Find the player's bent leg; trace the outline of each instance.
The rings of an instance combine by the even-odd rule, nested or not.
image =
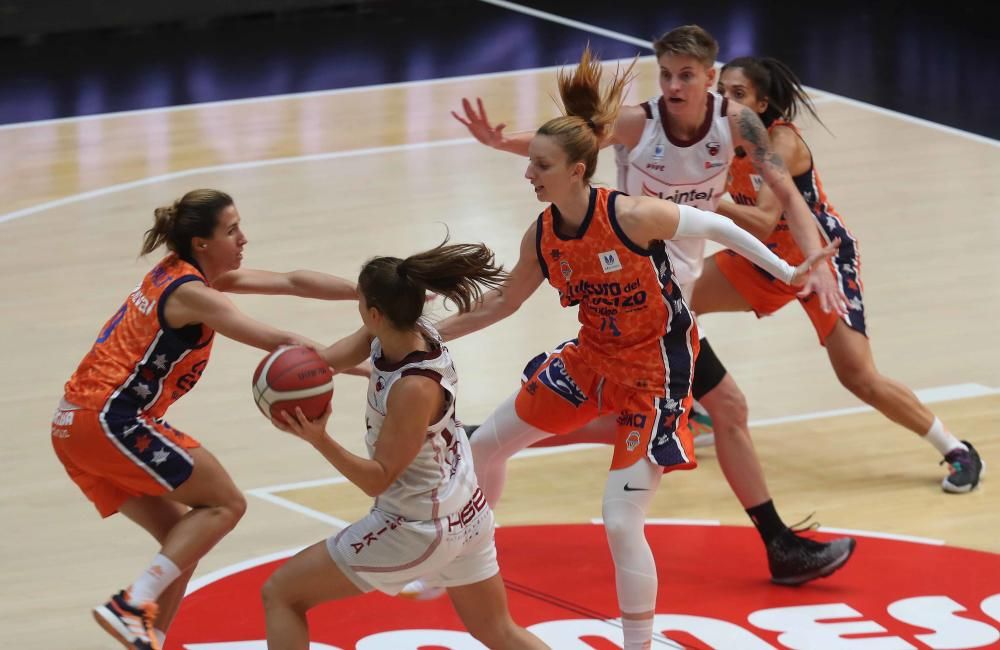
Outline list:
[[[301,551],[278,568],[264,584],[261,594],[265,615],[268,650],[307,650],[309,646],[309,636],[306,615],[309,609],[321,603],[361,594],[361,590],[344,574],[331,557],[325,540],[316,543]]]
[[[654,558],[644,534],[646,513],[662,478],[662,468],[644,459],[626,468],[610,471],[606,483],[602,509],[603,521],[615,566],[616,586],[624,633],[625,650],[638,650],[650,647],[657,589],[657,577]]]
[[[541,640],[513,621],[509,611],[505,587],[501,575],[498,573],[488,579],[468,585],[447,588],[447,592],[458,615],[469,633],[481,643],[490,649],[515,650],[538,650],[548,648]]]
[[[142,496],[127,500],[119,509],[121,513],[150,533],[162,546],[169,532],[189,510],[185,505],[156,496]],[[174,618],[186,591],[186,587],[196,568],[196,564],[184,570],[161,594],[157,601],[159,611],[155,624],[157,632],[164,635]]]
[[[170,531],[163,545],[162,553],[183,570],[200,560],[219,541],[234,528],[247,509],[245,497],[216,458],[202,447],[187,450],[194,460],[194,468],[189,478],[175,490],[164,495],[168,499],[184,504],[192,508]]]
[[[726,373],[716,386],[698,398],[711,415],[714,423],[715,443],[720,466],[731,488],[744,508],[756,506],[770,499],[765,477],[751,439],[748,424],[748,409],[745,397],[730,374]],[[698,380],[698,366],[696,365],[696,383]]]
[[[495,507],[501,497],[505,481],[507,460],[517,452],[544,438],[553,435],[529,424],[519,417],[515,409],[516,393],[507,398],[478,428],[475,435],[470,440],[474,466],[479,484],[491,507]]]
[[[966,441],[961,441],[951,434],[926,406],[921,403],[913,391],[902,383],[884,376],[876,369],[869,341],[865,335],[853,329],[843,321],[839,320],[825,341],[831,363],[841,384],[862,400],[875,408],[892,421],[905,427],[922,437],[945,457],[941,464],[948,464],[949,475],[942,480],[942,490],[953,493],[969,492],[977,486],[982,476],[985,466],[974,447]]]

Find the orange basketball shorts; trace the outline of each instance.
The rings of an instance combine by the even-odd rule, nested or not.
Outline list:
[[[644,457],[668,471],[697,467],[691,434],[687,422],[692,400],[689,383],[684,387],[671,386],[678,393],[665,397],[657,393],[640,391],[608,380],[598,375],[582,361],[575,341],[568,341],[552,352],[535,358],[526,370],[527,376],[516,398],[515,405],[518,416],[526,422],[544,431],[559,435],[569,434],[601,415],[617,413],[611,469],[627,468]]]
[[[798,289],[782,282],[733,251],[725,250],[715,254],[713,258],[721,273],[744,299],[759,318],[773,314],[793,300],[798,300],[808,316],[818,336],[820,344],[824,345],[840,317],[851,328],[867,336],[859,264],[854,260],[835,259],[833,268],[835,277],[848,305],[848,313],[842,317],[823,311],[818,298],[813,294],[801,299],[797,295]]]
[[[103,518],[110,516],[129,498],[145,495],[161,495],[178,487],[190,476],[195,462],[186,450],[199,447],[200,443],[161,420],[144,417],[112,417],[93,410],[73,407],[63,401],[52,416],[51,437],[55,452],[70,477],[93,503]]]

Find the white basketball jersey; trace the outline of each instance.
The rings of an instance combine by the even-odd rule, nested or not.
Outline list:
[[[425,440],[416,457],[387,490],[376,498],[375,508],[412,520],[429,520],[450,516],[467,504],[477,488],[468,438],[455,416],[457,393],[457,376],[451,356],[436,330],[428,323],[420,321],[432,348],[427,352],[413,352],[397,364],[389,364],[383,357],[380,341],[376,338],[371,343],[372,372],[369,383],[366,418],[367,433],[365,439],[369,457],[373,457],[387,409],[388,397],[393,386],[402,377],[415,374],[436,379],[446,392],[446,407],[443,416],[428,428]]]
[[[691,141],[679,141],[668,134],[665,98],[658,96],[641,105],[646,112],[647,121],[637,147],[630,150],[620,145],[615,146],[619,188],[631,196],[652,196],[714,212],[725,191],[730,162],[735,155],[727,112],[728,101],[714,93],[708,93],[705,118],[698,132]],[[705,243],[703,239],[685,239],[665,242],[673,263],[675,275],[688,299],[695,280],[702,272]]]

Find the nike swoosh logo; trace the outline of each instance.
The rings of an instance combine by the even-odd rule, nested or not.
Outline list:
[[[637,488],[631,487],[627,482],[624,487],[625,492],[626,491],[648,491],[648,488]]]

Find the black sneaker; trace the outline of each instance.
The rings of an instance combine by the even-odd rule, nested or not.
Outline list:
[[[949,493],[965,493],[971,491],[977,486],[984,471],[985,465],[972,444],[967,441],[961,442],[968,447],[968,451],[960,448],[950,451],[940,463],[949,465],[949,475],[942,480],[942,489]]]
[[[827,542],[821,542],[799,535],[793,529],[787,528],[782,533],[773,539],[766,547],[772,582],[783,585],[799,585],[814,579],[828,576],[843,566],[851,556],[857,542],[851,537],[840,538]]]
[[[153,626],[158,610],[156,603],[145,603],[138,607],[129,605],[126,591],[121,591],[104,604],[93,609],[93,615],[96,621],[125,647],[136,650],[161,650]]]

